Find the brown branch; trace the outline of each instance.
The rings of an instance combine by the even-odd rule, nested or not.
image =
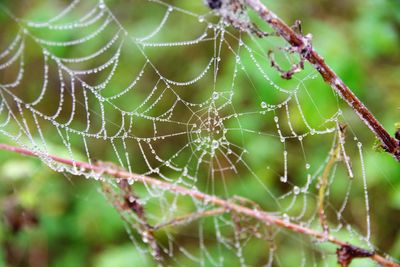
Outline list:
[[[252,9],[282,37],[289,43],[291,47],[297,50],[301,57],[310,62],[316,70],[320,73],[323,78],[339,95],[357,114],[360,118],[370,129],[376,136],[380,140],[381,144],[385,151],[393,155],[393,157],[400,161],[400,143],[388,133],[366,107],[354,94],[349,88],[325,62],[322,56],[317,53],[313,47],[309,35],[305,36],[299,33],[296,33],[294,29],[288,25],[275,14],[271,11],[259,0],[244,0],[248,6]]]
[[[325,212],[325,199],[326,189],[328,185],[329,181],[329,175],[338,158],[338,156],[340,152],[340,147],[339,143],[337,143],[330,153],[330,156],[328,161],[319,180],[318,201],[318,209],[320,220],[321,225],[324,233],[327,237],[329,233],[329,228],[327,218],[327,216]]]
[[[156,261],[161,262],[163,261],[163,258],[161,250],[157,243],[156,238],[154,234],[154,228],[149,224],[147,219],[145,215],[144,208],[139,199],[133,192],[133,190],[126,179],[118,183],[119,188],[122,192],[117,193],[112,190],[110,185],[106,182],[102,182],[102,189],[107,199],[111,202],[122,218],[124,220],[128,223],[128,220],[125,219],[124,214],[126,212],[132,213],[136,215],[136,219],[138,226],[139,233],[142,237],[143,242],[148,244],[151,250],[151,254]],[[117,165],[113,164],[115,168],[119,168],[119,170],[124,170]],[[106,167],[108,166],[100,165],[102,167]]]
[[[173,184],[150,177],[136,174],[116,169],[104,168],[84,162],[75,161],[52,155],[48,155],[39,153],[26,148],[18,147],[5,144],[0,144],[0,150],[12,151],[24,155],[50,160],[70,166],[74,166],[80,169],[89,172],[94,172],[101,175],[107,175],[121,179],[133,179],[134,181],[149,185],[181,195],[190,196],[195,199],[221,207],[225,209],[260,221],[268,225],[274,225],[298,233],[302,234],[322,240],[325,240],[340,247],[349,246],[346,242],[340,240],[330,234],[327,238],[324,233],[306,227],[286,220],[277,216],[268,213],[260,209],[250,208],[233,203],[228,200],[224,200],[215,196],[209,195],[202,192]],[[370,253],[372,254],[368,257],[383,266],[392,267],[400,267],[399,264],[376,253]],[[365,251],[364,249],[354,246],[351,247],[361,251]]]
[[[337,124],[337,133],[336,140],[333,145],[330,152],[329,158],[321,175],[319,179],[318,202],[317,203],[321,225],[324,232],[327,236],[329,233],[329,229],[327,217],[325,210],[325,198],[326,190],[329,184],[329,175],[336,162],[343,161],[347,168],[348,172],[350,178],[353,178],[353,173],[344,148],[344,145],[346,125],[341,125]]]

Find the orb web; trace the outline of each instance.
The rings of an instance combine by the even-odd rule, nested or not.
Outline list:
[[[284,252],[279,247],[292,247],[302,266],[335,264],[336,258],[319,240],[290,233],[280,228],[263,223],[187,195],[178,194],[170,190],[130,179],[117,179],[89,171],[76,165],[68,166],[56,162],[47,155],[60,155],[69,159],[112,168],[119,168],[140,175],[153,177],[163,181],[213,195],[255,210],[265,210],[288,221],[331,234],[345,234],[348,241],[365,242],[371,247],[370,213],[362,144],[346,121],[340,102],[334,93],[324,85],[314,69],[308,65],[290,80],[281,79],[279,72],[270,66],[268,51],[273,49],[275,59],[281,66],[290,68],[298,59],[285,49],[285,43],[277,37],[258,38],[251,33],[237,30],[199,1],[152,1],[138,0],[126,5],[128,9],[118,9],[101,1],[76,1],[66,5],[47,4],[54,16],[43,20],[29,19],[30,14],[16,14],[12,8],[2,7],[15,31],[14,39],[3,41],[0,56],[0,132],[9,140],[36,152],[44,163],[56,171],[79,175],[98,181],[105,197],[120,213],[135,248],[148,257],[172,265],[226,266],[285,265]],[[352,227],[348,201],[354,187],[361,187],[364,193],[363,213],[366,227]],[[308,154],[308,147],[320,146],[320,155]],[[29,85],[32,79],[41,80],[41,87]],[[339,190],[337,184],[346,186]]]

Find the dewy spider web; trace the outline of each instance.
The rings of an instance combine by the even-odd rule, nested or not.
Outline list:
[[[12,9],[3,8],[17,32],[0,53],[0,120],[0,132],[11,140],[40,154],[43,162],[56,171],[70,173],[100,180],[105,196],[120,212],[133,242],[140,251],[150,254],[164,265],[236,266],[285,265],[285,252],[279,250],[280,246],[291,247],[303,266],[335,264],[336,258],[321,245],[305,238],[233,213],[204,202],[144,184],[120,181],[78,168],[58,164],[46,156],[54,154],[111,168],[118,165],[130,172],[158,178],[168,182],[205,192],[254,209],[259,207],[287,220],[334,235],[345,233],[349,241],[366,243],[372,248],[367,190],[362,145],[349,126],[343,124],[344,119],[337,97],[318,80],[316,72],[309,66],[289,80],[282,80],[278,71],[270,66],[268,50],[273,49],[276,63],[288,69],[299,60],[284,48],[284,43],[274,36],[259,39],[250,33],[237,31],[205,7],[202,1],[167,2],[138,0],[127,6],[125,14],[114,14],[104,2],[74,1],[62,8],[51,3],[55,16],[43,21],[25,19],[30,15],[15,15]],[[346,218],[349,197],[354,187],[360,187],[364,193],[363,212],[365,227],[353,228]],[[320,155],[307,154],[307,146],[320,146]],[[42,79],[41,89],[29,85],[32,79]]]

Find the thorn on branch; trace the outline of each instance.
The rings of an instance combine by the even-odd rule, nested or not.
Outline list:
[[[400,129],[396,129],[398,130],[395,132],[395,138],[400,141]]]
[[[302,30],[301,22],[300,20],[296,20],[295,23],[291,28],[296,31],[300,34],[303,35]]]
[[[336,254],[337,254],[338,262],[341,266],[342,267],[348,267],[354,258],[365,258],[372,257],[375,253],[367,250],[350,245],[342,245],[341,247],[337,249]]]
[[[396,129],[395,133],[395,137],[399,142],[399,147],[400,145],[400,123],[396,123],[395,125]]]

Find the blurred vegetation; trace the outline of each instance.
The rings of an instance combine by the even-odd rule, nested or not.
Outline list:
[[[93,266],[97,267],[114,266],[153,266],[151,259],[137,251],[130,241],[119,215],[100,193],[97,182],[52,171],[38,160],[0,150],[0,266]],[[289,23],[301,19],[304,33],[313,33],[313,44],[330,65],[389,131],[395,133],[395,122],[400,122],[400,2],[396,0],[346,0],[330,1],[326,0],[282,1],[263,0],[268,7]],[[400,260],[400,169],[398,163],[388,155],[373,150],[374,136],[348,109],[344,109],[348,123],[363,143],[366,151],[365,160],[370,198],[373,242],[380,250]],[[168,53],[161,49],[149,51],[162,70],[175,77],[185,80],[184,76],[199,72],[209,58],[201,56],[208,51],[198,50],[184,73],[180,67],[193,51],[181,51],[184,56],[178,57],[180,52]],[[143,13],[136,7],[138,0],[120,1],[105,1],[127,29],[141,29],[145,32],[160,22],[153,20],[154,13]],[[273,169],[282,164],[273,151],[281,149],[279,141],[258,136],[246,141],[247,147],[253,151],[254,158],[249,160],[253,166],[260,166],[255,172],[262,174],[268,164]],[[59,7],[51,1],[22,1],[0,0],[2,4],[19,16],[37,19],[52,17]],[[363,205],[361,179],[352,193],[347,216],[355,227],[364,228],[365,216],[359,207]],[[253,194],[260,191],[257,181],[243,177],[242,181],[233,179],[230,188],[236,195],[251,195],[254,201],[265,202],[265,195]],[[314,92],[313,100],[336,109],[338,104],[329,100],[331,93],[328,88],[312,80],[307,83],[309,90]],[[0,10],[0,45],[4,46],[14,35],[16,27],[7,15]],[[315,144],[305,141],[310,162],[315,162],[325,157],[330,144]],[[291,239],[283,244],[286,255],[280,255],[281,266],[297,266],[298,262],[291,260],[291,253],[295,256],[297,243]],[[99,145],[94,157],[107,160],[116,160],[112,150]],[[343,200],[346,182],[332,188],[332,202]],[[284,193],[286,188],[272,181],[280,178],[275,174],[269,174],[269,183],[275,193]],[[190,10],[201,8],[206,12],[201,0],[191,0],[179,4]],[[248,99],[244,89],[234,97],[243,98],[244,105],[259,105],[260,99]],[[179,39],[180,34],[194,35],[178,21],[173,39]],[[29,90],[40,88],[42,80],[30,78]],[[304,100],[303,109],[311,114],[313,109],[311,101]],[[126,64],[127,72],[131,70],[131,63],[137,58],[131,58],[120,64]],[[203,99],[202,91],[198,90],[190,97]],[[289,173],[300,173],[299,166],[291,166]],[[245,121],[249,128],[258,124],[257,120]],[[11,143],[6,136],[0,135],[0,143]],[[370,262],[358,261],[353,266],[368,266]],[[57,49],[58,56],[67,55],[68,51]],[[265,152],[264,142],[269,142],[270,152]],[[125,105],[130,106],[134,100],[125,99]],[[261,93],[263,98],[274,98],[267,93]],[[230,83],[228,78],[220,83]],[[53,146],[57,151],[57,142]],[[33,48],[29,53],[35,54]]]

